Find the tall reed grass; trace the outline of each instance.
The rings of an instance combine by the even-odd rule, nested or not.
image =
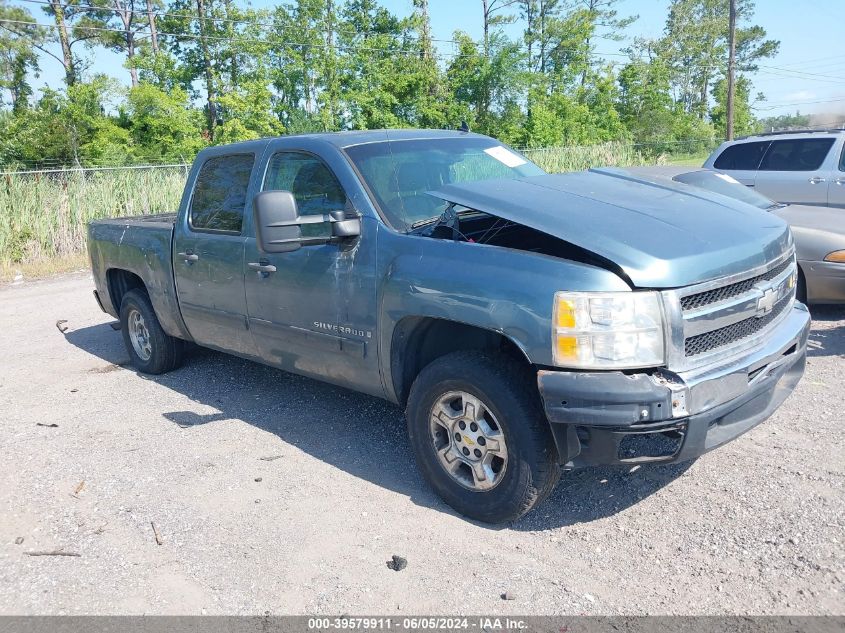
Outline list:
[[[128,216],[171,211],[178,207],[185,180],[185,171],[179,168],[159,168],[155,169],[102,171],[97,172],[71,171],[29,174],[6,174],[0,176],[0,264],[31,263],[55,257],[64,257],[82,252],[85,248],[86,225],[91,220],[107,217]]]
[[[665,156],[648,156],[641,152],[633,145],[616,142],[609,142],[601,144],[585,146],[558,147],[522,150],[525,156],[548,172],[553,173],[581,170],[599,166],[630,166],[665,162]]]

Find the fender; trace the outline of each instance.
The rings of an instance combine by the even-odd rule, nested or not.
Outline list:
[[[394,331],[399,321],[408,316],[440,318],[500,333],[514,343],[532,364],[548,366],[553,364],[551,350],[551,323],[554,293],[561,290],[589,290],[626,291],[631,289],[620,277],[602,268],[534,253],[475,243],[448,241],[410,235],[399,235],[381,228],[378,245],[379,270],[386,271],[378,287],[379,325],[379,355],[385,392],[395,397],[389,359]]]

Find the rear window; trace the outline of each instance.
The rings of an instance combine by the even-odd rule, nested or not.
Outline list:
[[[814,171],[821,167],[834,142],[833,138],[815,138],[811,139],[793,139],[773,141],[760,166],[760,170],[769,171]]]
[[[727,147],[715,161],[713,166],[717,169],[732,170],[756,170],[760,164],[762,158],[771,141],[765,141],[763,142],[757,142],[741,143]]]
[[[204,231],[215,231],[231,233],[240,233],[242,224],[249,182],[254,160],[254,154],[236,154],[211,158],[202,165],[197,178],[191,202],[190,215],[190,224],[193,229]]]

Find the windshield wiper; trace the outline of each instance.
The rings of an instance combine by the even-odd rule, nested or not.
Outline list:
[[[449,202],[442,213],[436,216],[415,222],[410,226],[413,230],[427,225],[434,224],[432,232],[436,231],[441,226],[445,226],[453,229],[458,227],[458,214],[455,210],[456,203]]]
[[[438,220],[442,217],[442,214],[438,214],[440,215],[433,216],[429,218],[417,221],[411,224],[411,229],[415,230],[422,227],[432,223]]]
[[[423,235],[445,239],[450,238],[454,240],[463,235],[460,231],[460,222],[458,213],[455,209],[456,203],[449,202],[442,214],[412,224],[412,230],[430,225],[432,227]]]

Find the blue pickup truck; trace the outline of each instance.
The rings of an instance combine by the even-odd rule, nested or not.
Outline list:
[[[735,438],[767,418],[792,391],[803,373],[809,324],[808,310],[795,300],[796,266],[792,236],[785,222],[744,203],[678,184],[649,182],[621,172],[549,174],[493,138],[464,132],[399,130],[286,136],[202,150],[192,167],[178,214],[92,221],[88,240],[98,304],[117,319],[132,363],[141,372],[156,374],[175,369],[188,341],[392,401],[406,410],[409,439],[422,474],[444,500],[464,515],[487,522],[513,521],[544,500],[564,470],[598,464],[633,464],[690,460]]]

